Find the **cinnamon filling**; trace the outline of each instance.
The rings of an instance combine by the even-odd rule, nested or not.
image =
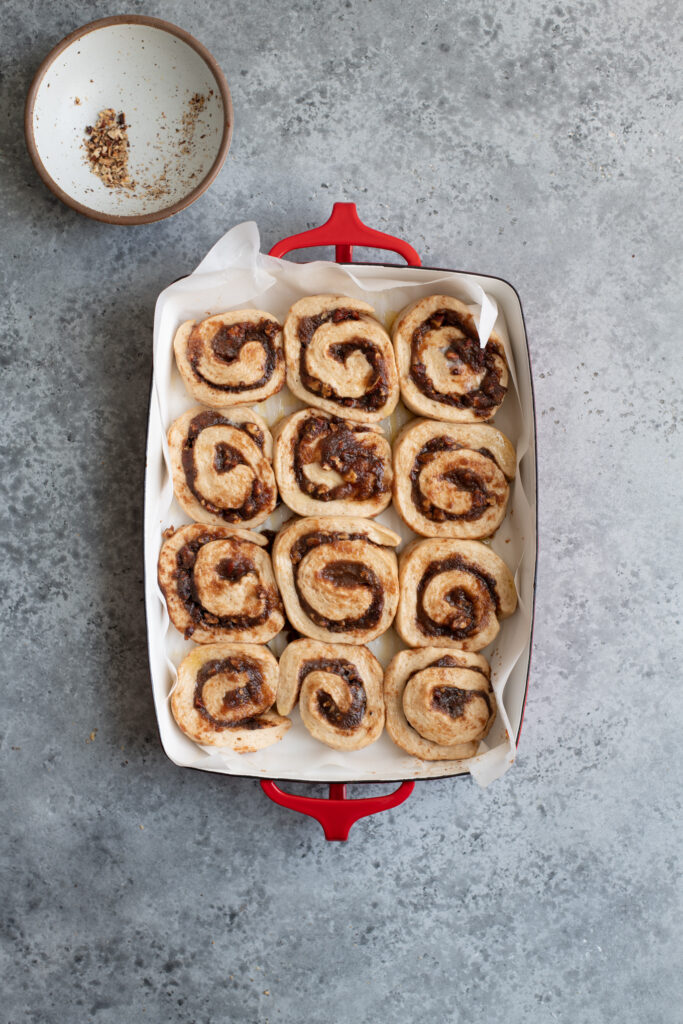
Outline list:
[[[301,423],[293,443],[294,471],[299,490],[317,500],[326,501],[349,499],[359,501],[366,500],[388,492],[385,461],[368,445],[355,435],[366,431],[363,426],[346,421],[338,417],[327,418],[313,413]],[[305,473],[306,466],[317,462],[324,470],[333,470],[343,477],[343,482],[332,486],[310,480]]]
[[[470,409],[478,416],[485,417],[490,411],[500,405],[507,391],[501,383],[501,375],[495,359],[504,359],[504,355],[499,345],[490,338],[485,348],[481,348],[475,326],[470,317],[462,317],[456,310],[442,309],[434,312],[414,330],[411,342],[411,355],[410,376],[420,392],[430,399],[462,409]],[[452,363],[451,375],[458,376],[463,365],[475,372],[485,374],[478,388],[464,394],[454,394],[439,391],[434,385],[422,358],[422,344],[424,338],[430,331],[451,326],[460,330],[465,337],[451,337],[445,352],[446,359]]]
[[[420,473],[442,451],[460,450],[463,446],[450,438],[442,436],[430,439],[417,453],[410,473],[412,501],[417,510],[425,517],[435,522],[442,522],[446,520],[474,521],[480,518],[488,508],[500,503],[497,495],[491,495],[477,473],[470,469],[459,467],[443,474],[443,479],[455,485],[458,490],[469,492],[472,496],[470,509],[460,513],[448,511],[433,504],[422,492],[420,486]],[[493,460],[492,454],[486,449],[480,449],[480,454]]]
[[[333,545],[338,540],[360,540],[379,547],[363,533],[353,534],[311,532],[299,538],[292,547],[290,553],[293,569],[294,584],[299,602],[302,609],[311,621],[322,628],[345,632],[357,629],[361,630],[374,628],[380,620],[384,607],[384,595],[382,583],[372,568],[361,562],[331,559],[321,573],[324,579],[336,586],[346,588],[361,588],[369,591],[371,595],[371,602],[365,611],[357,617],[347,617],[331,620],[314,609],[304,596],[299,585],[298,574],[302,559],[312,550],[323,543]]]
[[[492,712],[490,693],[486,690],[467,690],[449,685],[435,688],[432,694],[432,704],[434,708],[454,718],[460,717],[464,714],[467,704],[477,697],[483,699],[487,705],[489,718]],[[456,659],[450,656],[445,656],[425,667],[434,668],[459,668],[463,667]],[[469,671],[475,671],[487,678],[481,667],[469,665],[464,667]]]
[[[456,587],[447,593],[445,600],[452,610],[445,609],[448,621],[438,622],[429,616],[424,607],[424,597],[427,586],[434,577],[442,573],[456,570],[468,573],[481,581],[489,592],[491,604],[495,607],[496,613],[500,610],[495,578],[467,562],[460,556],[453,556],[432,563],[426,568],[418,585],[416,599],[416,615],[421,631],[427,636],[445,636],[455,640],[464,640],[478,631],[482,617],[481,612],[464,587]]]
[[[178,552],[176,558],[177,567],[175,572],[176,590],[193,624],[185,630],[185,638],[189,639],[199,625],[242,631],[251,629],[261,625],[268,620],[273,610],[280,607],[280,601],[275,589],[258,584],[255,593],[261,604],[261,608],[257,615],[249,615],[237,613],[227,616],[217,616],[207,611],[201,604],[194,582],[193,571],[197,553],[203,545],[216,539],[207,533],[185,544]],[[255,564],[245,555],[239,554],[230,558],[223,558],[215,568],[219,578],[234,583],[249,574],[258,574]]]
[[[300,344],[299,369],[302,383],[310,392],[332,401],[346,408],[357,408],[373,411],[379,409],[386,403],[389,392],[388,378],[383,354],[374,343],[360,336],[330,346],[329,355],[335,361],[344,364],[355,351],[361,352],[371,367],[371,377],[364,394],[357,398],[339,395],[330,384],[321,381],[309,372],[307,366],[306,351],[315,333],[321,325],[328,322],[337,323],[361,320],[361,314],[354,310],[346,308],[339,308],[313,316],[300,318],[297,331]]]
[[[265,436],[257,424],[250,422],[234,422],[217,412],[207,409],[191,420],[181,453],[181,462],[188,487],[196,499],[207,511],[220,517],[230,524],[251,519],[271,502],[273,494],[272,488],[266,483],[255,476],[248,496],[239,508],[220,508],[199,492],[196,486],[197,470],[194,457],[194,444],[203,430],[216,425],[223,425],[233,427],[246,433],[263,452]],[[213,464],[216,473],[227,472],[239,465],[248,465],[247,461],[238,449],[225,442],[220,442],[215,446]]]
[[[217,473],[224,473],[233,469],[240,464],[244,464],[244,460],[239,450],[224,442],[219,442],[214,449],[214,455],[213,462],[214,468]]]
[[[199,327],[195,327],[189,337],[187,344],[188,359],[196,378],[215,389],[231,393],[240,393],[261,388],[271,379],[276,368],[283,358],[281,349],[276,347],[275,340],[281,328],[276,322],[263,318],[256,323],[244,322],[231,325],[220,325],[210,340],[209,345],[214,356],[223,363],[230,364],[240,359],[242,349],[247,343],[256,342],[263,347],[265,358],[264,368],[261,377],[255,382],[234,384],[218,383],[203,375],[199,369],[204,344]]]
[[[343,732],[352,733],[361,723],[365,713],[367,700],[364,687],[355,665],[345,659],[332,659],[323,658],[305,661],[299,670],[298,679],[299,691],[308,673],[319,671],[328,672],[340,677],[348,686],[351,696],[349,708],[342,712],[331,697],[322,689],[318,690],[316,696],[319,711],[333,727]]]
[[[232,656],[221,659],[216,659],[205,662],[197,672],[194,696],[194,706],[198,713],[216,730],[236,728],[259,729],[269,724],[253,716],[238,720],[229,721],[214,717],[206,707],[203,697],[203,689],[207,682],[216,675],[231,673],[247,675],[247,684],[226,689],[222,699],[221,711],[227,714],[233,713],[244,706],[264,701],[263,674],[257,661],[244,656]]]

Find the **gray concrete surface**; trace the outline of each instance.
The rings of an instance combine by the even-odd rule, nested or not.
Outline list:
[[[0,1021],[57,1024],[152,1022],[486,1022],[673,1024],[681,1020],[680,785],[681,514],[681,308],[676,260],[681,237],[677,51],[681,9],[673,2],[364,2],[128,3],[128,9],[167,17],[199,35],[219,58],[233,90],[237,126],[228,162],[211,191],[185,213],[150,227],[116,228],[87,221],[62,206],[39,182],[23,146],[22,105],[33,72],[48,49],[76,25],[115,11],[109,4],[9,0],[0,7],[2,62],[2,613],[3,946]],[[406,806],[356,825],[348,845],[325,844],[318,824],[267,803],[256,784],[174,768],[159,748],[147,669],[141,581],[141,486],[154,300],[164,285],[190,269],[228,226],[253,217],[266,244],[325,219],[334,199],[356,200],[367,223],[404,235],[430,263],[489,272],[514,281],[522,296],[532,351],[538,402],[541,552],[536,639],[528,709],[517,766],[484,793],[469,781],[423,783]]]

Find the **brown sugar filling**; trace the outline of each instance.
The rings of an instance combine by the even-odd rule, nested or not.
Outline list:
[[[263,433],[256,423],[248,422],[233,422],[216,411],[207,410],[194,417],[191,421],[182,447],[181,461],[188,488],[197,500],[207,511],[218,516],[230,524],[251,519],[270,503],[273,497],[273,489],[269,484],[255,477],[252,483],[250,494],[239,508],[231,509],[219,508],[201,493],[196,486],[197,470],[194,457],[194,445],[201,432],[209,427],[219,425],[231,426],[244,432],[263,450],[264,442]],[[223,441],[215,446],[214,459],[214,468],[218,473],[226,472],[240,464],[248,465],[247,461],[237,449]]]
[[[474,470],[462,468],[457,468],[444,474],[444,479],[454,484],[458,490],[469,492],[472,497],[472,505],[465,513],[451,512],[433,504],[421,490],[419,481],[422,470],[442,451],[460,450],[464,447],[451,438],[441,436],[429,440],[416,455],[410,473],[411,495],[414,506],[424,517],[436,522],[442,522],[446,520],[477,521],[491,506],[500,504],[499,497],[488,492],[485,484]],[[492,459],[491,453],[485,449],[480,449],[480,454]]]
[[[345,659],[336,659],[323,658],[308,660],[302,664],[298,676],[298,684],[299,692],[307,674],[317,671],[329,672],[343,679],[351,692],[351,702],[347,711],[341,711],[329,694],[320,688],[317,693],[317,704],[320,712],[330,724],[339,730],[351,734],[358,728],[364,716],[367,702],[364,685],[355,665]]]
[[[214,717],[206,708],[203,698],[203,688],[210,679],[217,674],[232,673],[247,675],[247,685],[226,689],[222,703],[222,710],[228,713],[248,704],[264,702],[264,679],[260,665],[253,659],[243,656],[232,656],[221,659],[215,659],[205,662],[197,672],[194,695],[194,706],[198,713],[216,730],[235,728],[257,729],[265,727],[267,723],[254,716],[234,721],[227,721]]]
[[[504,359],[504,354],[495,340],[490,339],[483,350],[480,345],[476,329],[470,317],[463,317],[455,310],[441,309],[434,312],[414,330],[411,341],[410,376],[421,393],[435,401],[462,409],[471,409],[477,417],[485,417],[501,403],[508,389],[501,384],[501,375],[495,358]],[[422,343],[426,333],[446,326],[457,328],[465,337],[451,337],[445,352],[446,357],[453,365],[450,373],[457,377],[460,365],[464,364],[476,372],[485,374],[478,388],[464,394],[452,394],[439,391],[434,385],[421,355]]]
[[[492,708],[490,693],[486,690],[468,690],[446,684],[434,689],[432,696],[432,705],[438,710],[448,715],[452,718],[457,718],[463,715],[468,703],[477,697],[482,698],[486,703],[490,717]],[[488,681],[486,674],[480,666],[462,666],[457,659],[451,656],[445,656],[430,664],[424,668],[465,668],[469,671],[479,672]],[[412,673],[410,678],[417,673]]]
[[[385,461],[368,445],[356,436],[365,431],[364,427],[338,418],[313,414],[303,420],[293,441],[293,453],[294,473],[299,489],[304,493],[319,501],[348,500],[362,501],[384,494],[389,490]],[[336,471],[344,481],[329,488],[326,484],[312,481],[306,475],[306,466],[316,461],[323,469]]]
[[[276,339],[281,327],[276,322],[263,318],[258,323],[242,322],[231,325],[220,325],[213,335],[209,343],[214,356],[227,365],[239,360],[242,349],[247,343],[256,342],[262,347],[265,355],[264,369],[260,378],[254,382],[233,384],[219,383],[202,374],[199,367],[204,344],[199,327],[195,327],[188,338],[187,347],[188,360],[196,378],[215,389],[229,393],[239,393],[256,390],[266,385],[283,359],[282,348],[276,346]]]
[[[363,563],[349,560],[331,560],[322,571],[323,577],[334,585],[347,588],[356,587],[368,590],[372,596],[371,602],[365,611],[357,617],[348,617],[332,621],[311,606],[302,593],[298,579],[299,568],[302,560],[309,551],[322,544],[332,544],[336,541],[345,540],[361,540],[371,544],[375,544],[364,534],[348,534],[313,532],[299,538],[292,547],[290,553],[293,569],[294,585],[301,608],[314,624],[338,632],[344,632],[374,628],[380,620],[384,607],[384,594],[382,584],[373,569]]]
[[[491,603],[499,612],[499,603],[495,579],[488,574],[467,562],[460,556],[453,556],[428,564],[418,585],[416,600],[416,615],[421,631],[428,636],[444,636],[456,640],[465,640],[478,630],[480,621],[475,604],[464,587],[456,587],[446,595],[445,600],[454,609],[447,622],[438,622],[429,616],[424,607],[424,594],[429,583],[436,575],[453,570],[458,570],[471,574],[483,582],[489,593]]]
[[[259,583],[256,588],[256,596],[262,602],[261,609],[256,615],[236,614],[228,616],[217,616],[207,611],[200,602],[195,585],[193,571],[198,551],[203,545],[217,539],[208,533],[190,541],[179,550],[176,557],[175,584],[177,593],[193,623],[185,631],[184,636],[188,640],[200,625],[236,631],[245,631],[261,625],[267,621],[273,611],[282,607],[279,597],[274,588],[265,586]],[[252,560],[246,554],[239,554],[233,557],[222,559],[217,566],[217,572],[220,578],[230,582],[237,582],[246,575],[252,573],[257,576],[257,570]]]
[[[338,308],[313,316],[300,318],[297,331],[300,344],[299,367],[301,381],[305,388],[310,392],[346,408],[355,408],[373,411],[379,409],[386,403],[389,393],[389,385],[384,355],[373,342],[363,338],[361,335],[329,347],[329,356],[337,362],[344,364],[354,352],[359,351],[364,355],[372,370],[371,379],[363,395],[357,398],[339,395],[330,384],[321,381],[308,371],[306,355],[308,347],[315,333],[321,325],[328,322],[337,323],[348,321],[360,321],[361,315],[357,311],[346,308]]]

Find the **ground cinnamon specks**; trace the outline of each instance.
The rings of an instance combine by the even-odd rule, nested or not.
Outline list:
[[[85,148],[87,159],[91,169],[107,187],[117,189],[135,187],[129,176],[128,161],[130,145],[127,134],[127,126],[124,112],[117,114],[113,107],[100,111],[95,126],[86,126]]]
[[[180,152],[187,155],[191,153],[191,145],[199,116],[206,106],[206,97],[196,92],[189,101],[188,109],[183,115],[181,119],[182,128],[176,130],[182,133],[183,137],[178,143]]]

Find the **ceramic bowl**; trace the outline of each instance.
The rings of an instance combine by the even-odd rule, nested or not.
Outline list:
[[[25,110],[25,133],[29,153],[43,182],[66,204],[93,219],[120,224],[147,223],[165,218],[188,206],[205,191],[217,175],[227,155],[232,133],[233,113],[229,87],[218,64],[205,47],[184,30],[160,19],[129,15],[96,20],[71,33],[44,59],[30,87]],[[86,128],[95,124],[100,111],[109,107],[124,113],[128,127],[130,176],[136,187],[129,189],[113,189],[103,184],[88,164],[85,148]]]

